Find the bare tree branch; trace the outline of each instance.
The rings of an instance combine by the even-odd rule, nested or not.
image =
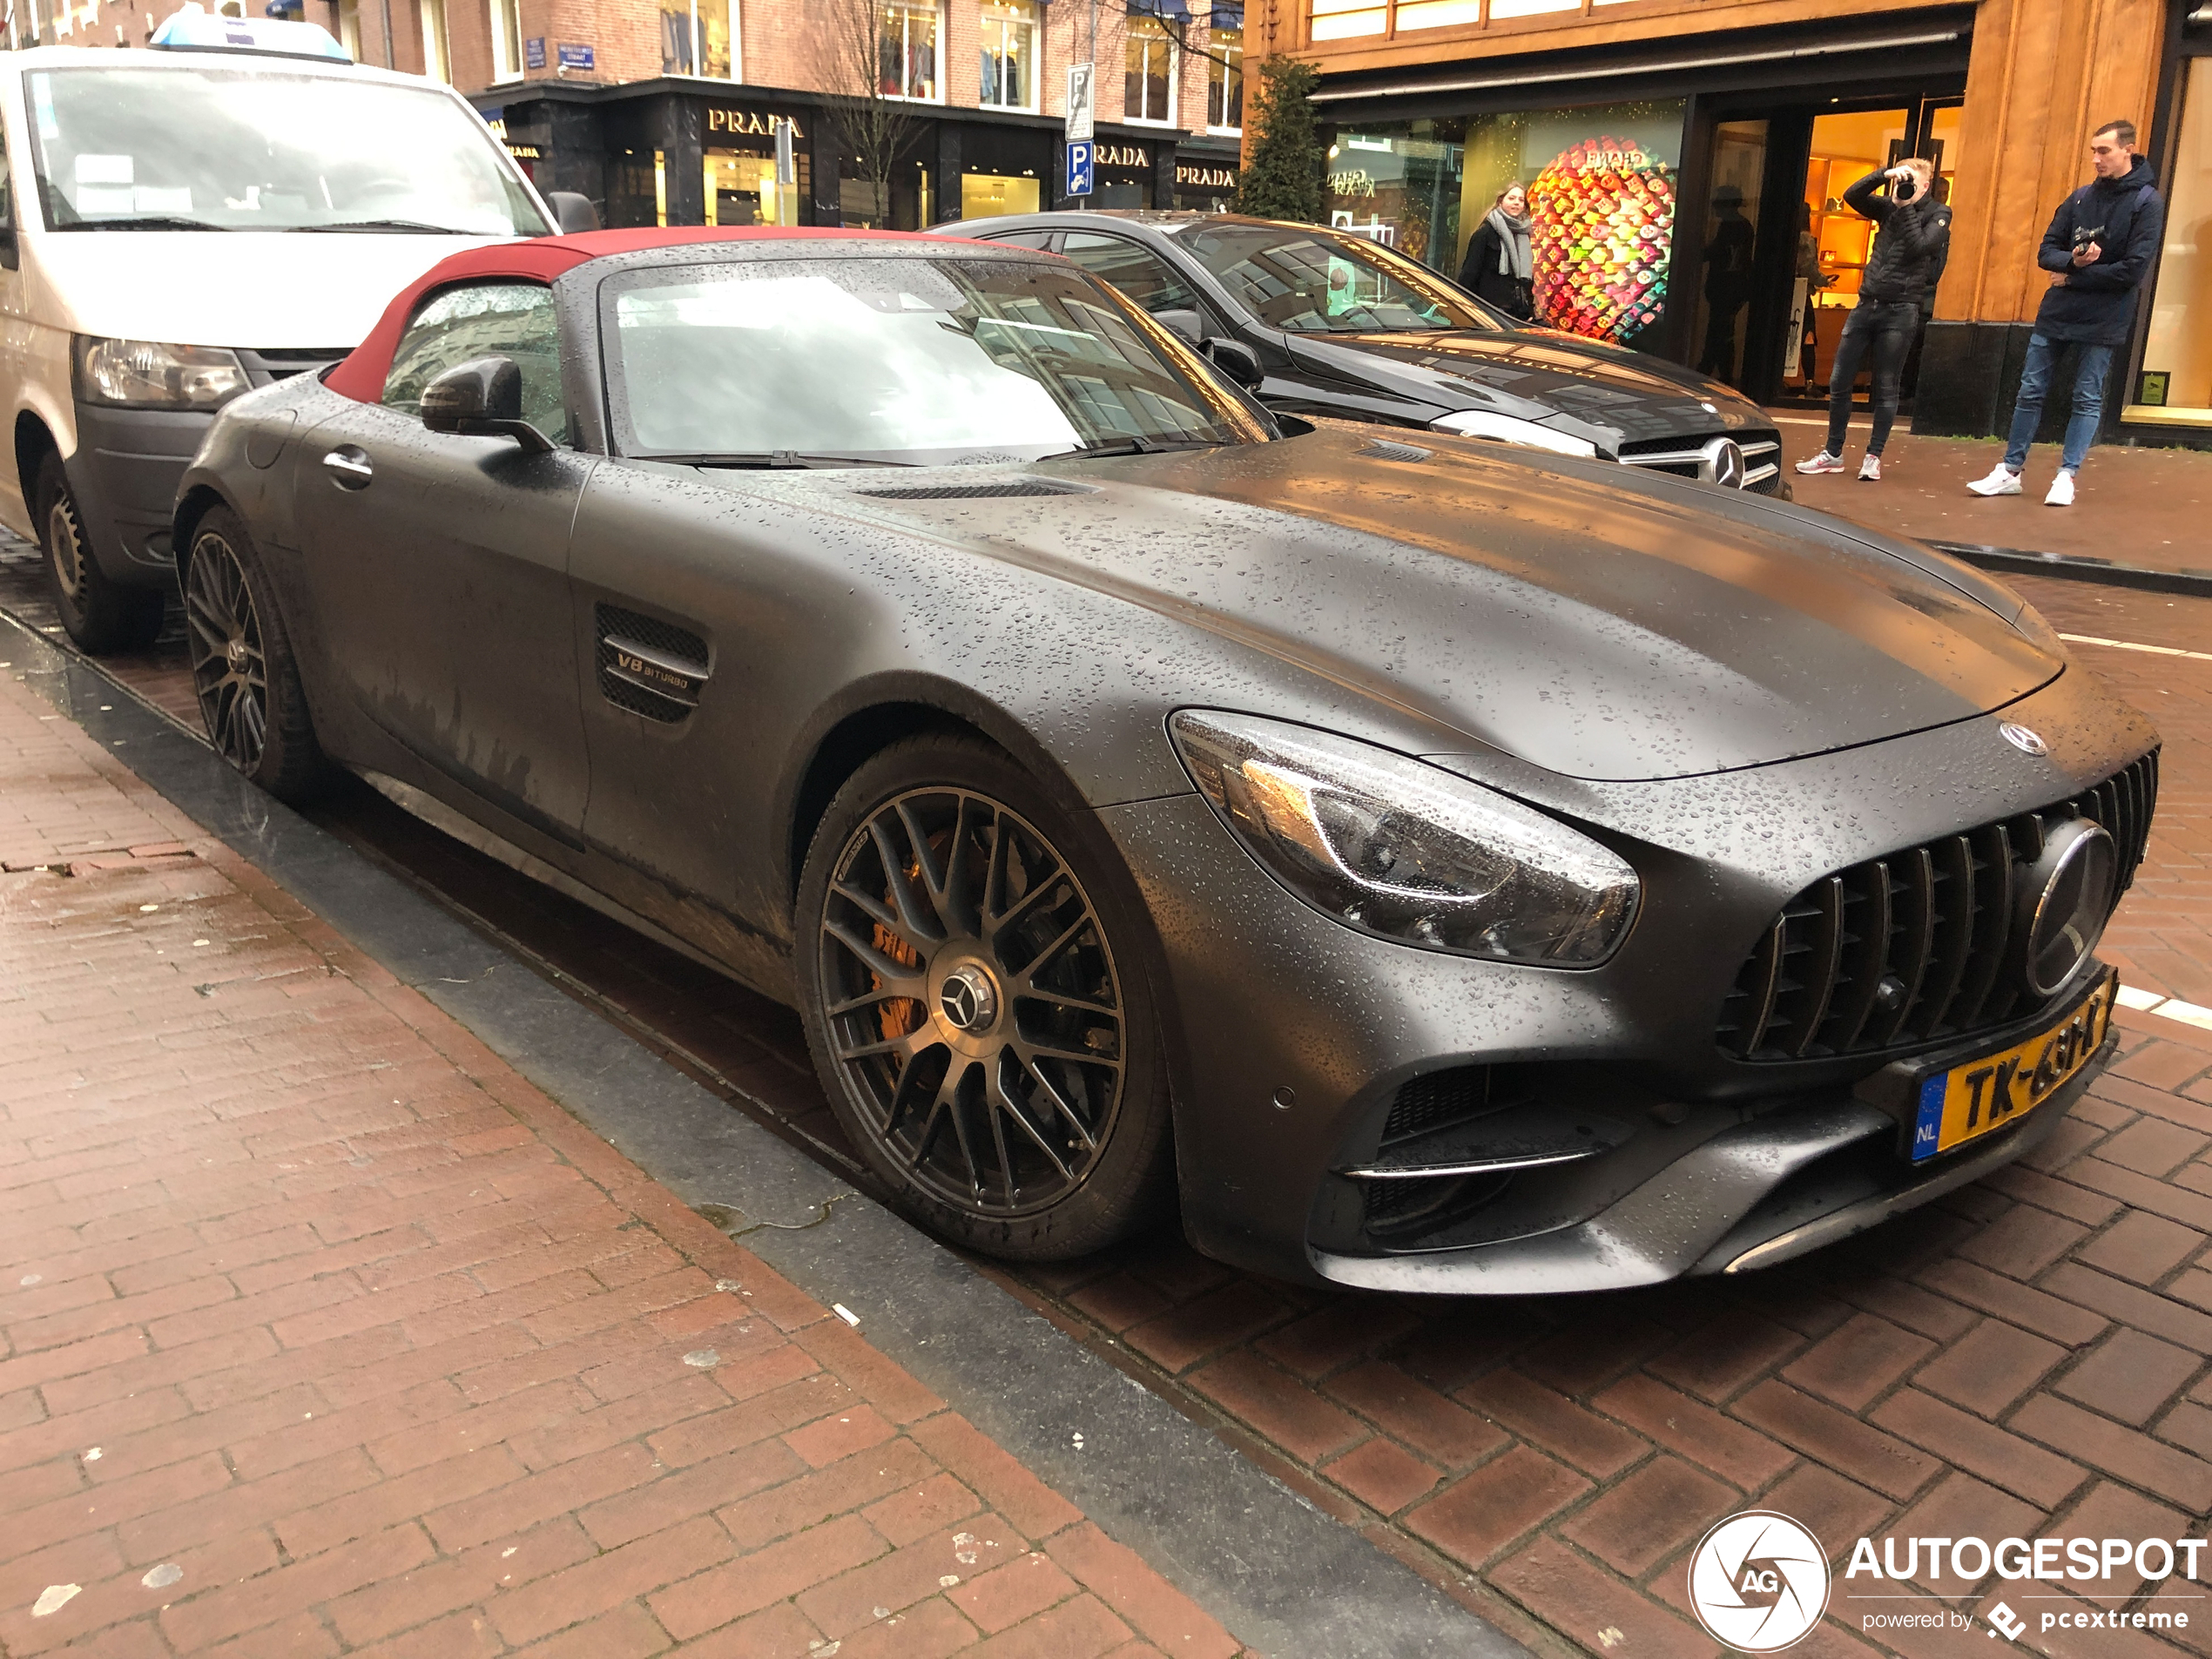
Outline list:
[[[881,0],[814,0],[821,73],[826,98],[825,116],[842,151],[854,157],[869,187],[879,224],[887,226],[891,215],[891,182],[897,165],[913,147],[921,123],[916,104],[883,91],[886,7]]]

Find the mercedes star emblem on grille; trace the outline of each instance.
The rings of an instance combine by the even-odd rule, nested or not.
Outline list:
[[[2013,746],[2031,756],[2046,757],[2049,752],[2046,740],[2034,730],[2016,723],[2006,722],[2000,725],[2000,734]]]
[[[2042,855],[2027,874],[2027,893],[2030,900],[2023,970],[2030,993],[2047,998],[2059,989],[2094,948],[2112,910],[2118,871],[2118,853],[2109,833],[2092,819],[2078,819],[2052,834]]]
[[[1714,440],[1704,448],[1705,464],[1712,482],[1724,488],[1743,488],[1746,469],[1743,450],[1732,440],[1723,437]]]

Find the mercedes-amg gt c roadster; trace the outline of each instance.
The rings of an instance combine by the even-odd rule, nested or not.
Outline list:
[[[828,1099],[887,1196],[948,1239],[1005,1258],[1063,1258],[1173,1217],[1217,1258],[1291,1279],[1442,1293],[1594,1289],[1760,1267],[1875,1224],[2015,1158],[2051,1132],[2110,1054],[2114,978],[2094,948],[2142,853],[2155,794],[2156,738],[2016,596],[1959,563],[1756,494],[1449,434],[1395,435],[1271,415],[1160,323],[1070,261],[1025,247],[865,233],[664,230],[550,237],[457,254],[406,291],[350,358],[231,402],[189,470],[174,523],[199,695],[212,743],[251,780],[288,798],[344,766],[801,1009]]]

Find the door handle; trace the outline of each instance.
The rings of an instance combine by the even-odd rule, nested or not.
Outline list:
[[[367,453],[355,445],[346,444],[338,447],[325,454],[321,463],[339,488],[355,492],[367,487],[374,477],[374,469]]]

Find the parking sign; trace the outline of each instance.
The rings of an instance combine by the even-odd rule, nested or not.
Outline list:
[[[1067,163],[1065,195],[1070,197],[1086,197],[1093,192],[1094,145],[1089,141],[1069,142],[1066,147]]]

